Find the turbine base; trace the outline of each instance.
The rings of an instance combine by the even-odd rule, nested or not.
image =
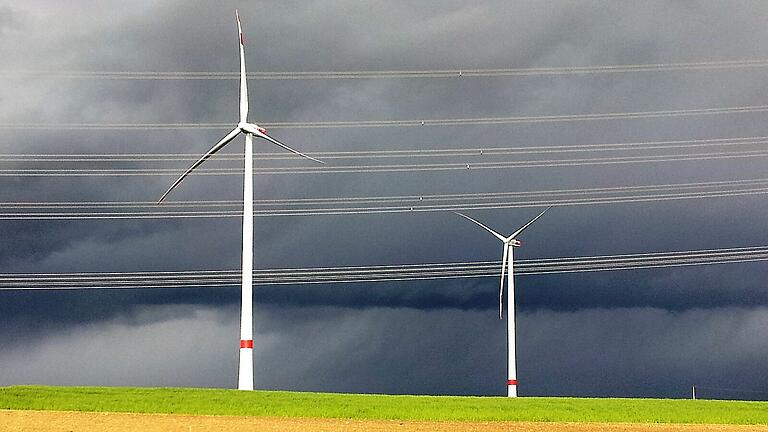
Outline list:
[[[507,383],[507,388],[508,392],[507,396],[510,397],[516,397],[518,396],[517,391],[517,380],[508,380]]]
[[[251,341],[250,347],[242,347],[242,343],[247,341],[241,341],[241,347],[239,353],[239,363],[238,386],[238,390],[250,391],[254,390],[253,363],[253,346]]]

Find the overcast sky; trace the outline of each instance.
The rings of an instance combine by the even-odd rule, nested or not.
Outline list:
[[[522,68],[768,59],[767,3],[760,1],[380,1],[183,2],[49,1],[0,2],[0,71],[235,72],[238,68],[235,8],[241,9],[249,72]],[[687,397],[691,385],[710,386],[699,393],[712,397],[768,398],[768,343],[768,267],[761,262],[701,267],[517,277],[520,395]],[[325,391],[505,395],[506,324],[496,315],[498,278],[414,282],[262,287],[255,290],[255,376],[257,388]],[[199,289],[62,292],[0,292],[0,385],[34,384],[234,387],[236,382],[239,309],[239,287]],[[250,121],[265,122],[431,119],[605,113],[766,105],[767,68],[516,77],[471,77],[431,79],[250,80]],[[233,269],[240,268],[240,222],[239,218],[150,220],[0,221],[0,273]],[[768,245],[765,197],[759,196],[555,208],[526,232],[516,258],[528,259]],[[501,249],[497,240],[451,213],[256,218],[255,268],[343,266],[497,260]],[[765,158],[731,160],[440,172],[266,175],[255,176],[256,198],[350,197],[522,191],[749,179],[765,177]],[[302,151],[470,148],[607,143],[767,136],[765,112],[727,115],[580,122],[404,128],[276,129],[272,135]],[[236,123],[238,89],[236,80],[109,80],[24,76],[0,80],[0,123]],[[150,131],[1,129],[1,154],[156,153],[203,153],[227,130]],[[0,202],[155,201],[175,178],[171,176],[130,177],[0,177]],[[243,179],[236,176],[192,176],[174,192],[173,200],[226,200],[240,197]],[[473,210],[472,214],[502,232],[512,232],[540,209]],[[188,161],[168,161],[150,166],[183,171]],[[48,168],[52,165],[2,162],[3,168]],[[241,137],[224,152],[243,152]],[[273,152],[274,148],[257,141],[256,152]]]

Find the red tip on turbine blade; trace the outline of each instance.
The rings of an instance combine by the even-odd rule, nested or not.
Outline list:
[[[240,348],[250,348],[252,349],[254,347],[253,340],[240,340]]]
[[[240,19],[239,12],[236,8],[236,17],[238,22],[240,22]]]
[[[518,381],[516,380],[508,380],[507,383],[509,385],[517,385],[518,383]]]
[[[245,44],[245,38],[243,33],[240,33],[240,43],[243,47]]]

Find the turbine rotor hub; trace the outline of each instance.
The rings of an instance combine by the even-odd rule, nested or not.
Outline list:
[[[266,129],[255,124],[249,123],[242,122],[238,123],[238,127],[241,131],[258,135],[267,133]]]

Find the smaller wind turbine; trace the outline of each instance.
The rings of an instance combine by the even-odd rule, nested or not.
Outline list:
[[[520,247],[522,244],[517,238],[522,232],[547,212],[553,206],[550,206],[534,218],[507,237],[500,234],[478,221],[468,216],[458,212],[453,212],[473,222],[489,232],[497,238],[503,243],[503,252],[501,276],[499,296],[499,318],[503,319],[503,300],[504,274],[507,267],[508,283],[507,310],[508,308],[507,328],[508,350],[508,369],[507,378],[508,397],[517,397],[516,354],[515,329],[514,277],[513,272],[513,247]]]

